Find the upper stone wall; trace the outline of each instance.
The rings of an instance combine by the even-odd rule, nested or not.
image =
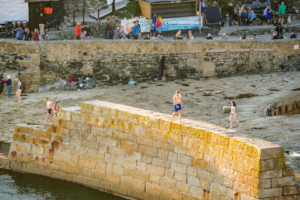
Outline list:
[[[54,125],[48,125],[47,130],[24,125],[17,125],[9,153],[9,160],[0,158],[0,166],[17,171],[38,174],[60,179],[71,181],[104,191],[124,196],[147,200],[156,199],[178,199],[182,200],[193,199],[233,200],[278,199],[296,199],[300,189],[295,184],[294,169],[287,169],[285,165],[284,149],[272,143],[251,138],[217,126],[185,119],[185,123],[170,122],[170,115],[163,114],[126,106],[100,101],[83,102],[81,108],[75,107],[62,110],[60,119],[55,120]]]
[[[152,80],[158,76],[158,70],[159,60],[162,55],[166,56],[164,74],[167,80],[173,80],[183,78],[194,78],[216,76],[226,76],[235,74],[267,72],[282,70],[287,70],[292,67],[300,65],[300,50],[293,47],[300,44],[300,40],[265,41],[222,41],[218,40],[208,41],[124,41],[120,40],[116,41],[101,40],[81,41],[28,42],[16,41],[0,41],[0,74],[7,70],[14,69],[20,71],[20,80],[23,80],[22,76],[24,75],[24,84],[25,92],[31,91],[30,86],[33,85],[28,78],[33,78],[26,74],[28,67],[35,67],[39,66],[39,84],[54,84],[62,79],[67,80],[69,76],[75,75],[80,76],[91,75],[95,77],[97,85],[112,85],[122,83],[127,83],[129,79],[139,82]],[[31,62],[30,58],[35,55],[39,56],[39,62]]]

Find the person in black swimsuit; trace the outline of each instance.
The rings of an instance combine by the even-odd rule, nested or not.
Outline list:
[[[61,108],[62,110],[62,107],[58,104],[60,103],[56,102],[52,109],[54,113],[54,118],[58,118],[59,116],[59,112]]]
[[[52,118],[52,114],[53,104],[49,99],[48,96],[46,99],[47,105],[44,111],[48,110],[47,111],[46,118],[46,123],[44,124],[47,124],[49,116],[52,123],[53,122]]]

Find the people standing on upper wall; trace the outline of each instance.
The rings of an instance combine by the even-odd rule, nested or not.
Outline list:
[[[138,37],[139,40],[142,39],[141,34],[141,25],[139,24],[139,20],[136,20],[136,23],[139,27],[138,34],[139,32]]]
[[[44,28],[45,24],[48,24],[48,22],[47,22],[45,17],[41,11],[39,18],[38,16],[38,20],[39,28],[40,33],[43,33],[44,32]]]
[[[284,19],[286,7],[284,4],[284,2],[282,2],[280,7],[279,8],[278,14],[279,18],[279,24],[280,22],[283,26],[284,22]]]
[[[76,27],[75,25],[75,35],[77,40],[80,40],[81,33],[82,29],[80,25],[82,23],[78,22],[77,25]]]
[[[109,21],[109,25],[106,33],[106,38],[104,39],[113,39],[113,26],[111,21]]]
[[[248,19],[248,15],[246,11],[246,9],[244,9],[244,11],[241,15],[241,19],[243,23],[243,27],[244,26],[246,25],[247,27]]]
[[[10,75],[7,75],[7,80],[6,80],[3,82],[7,84],[7,99],[10,99],[11,97],[12,84],[11,77]]]
[[[241,18],[243,11],[244,11],[244,7],[241,7],[239,10],[238,15],[238,19],[239,19],[238,24],[240,27],[242,19]]]
[[[134,25],[132,29],[132,32],[134,40],[137,40],[138,39],[139,31],[139,27],[136,22],[135,20],[133,23]]]
[[[88,39],[93,38],[92,33],[92,31],[90,27],[89,28],[89,24],[87,24],[86,27],[83,28],[82,31],[86,31],[87,32],[86,36]]]
[[[110,18],[107,18],[107,20],[104,32],[105,33],[105,37],[106,36],[109,26]]]
[[[234,12],[233,4],[231,3],[230,2],[228,8],[229,22],[229,26],[232,26],[232,24]]]
[[[268,6],[267,13],[267,17],[268,23],[267,21],[268,25],[270,24],[270,20],[274,17],[272,17],[272,13],[271,6]]]
[[[157,32],[160,33],[162,32],[162,17],[159,15],[158,14],[157,21]]]
[[[264,11],[263,15],[265,18],[265,22],[268,23],[267,15],[268,13],[268,7],[267,5]]]

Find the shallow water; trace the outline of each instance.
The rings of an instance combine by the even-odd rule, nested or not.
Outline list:
[[[86,187],[78,184],[46,177],[37,175],[14,172],[8,170],[0,169],[0,200],[92,200],[96,199],[105,200],[124,200],[124,198],[101,192],[97,190]],[[7,154],[10,144],[0,142],[0,153],[3,155]]]

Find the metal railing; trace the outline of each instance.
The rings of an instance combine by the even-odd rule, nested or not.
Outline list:
[[[68,6],[68,12],[65,14],[60,15],[60,16],[53,20],[48,24],[44,27],[49,29],[48,30],[49,32],[50,25],[54,23],[55,23],[56,30],[59,30],[60,23],[61,23],[59,19],[62,17],[67,16],[68,16],[72,15],[73,19],[73,22],[71,22],[72,26],[76,26],[76,19],[75,21],[76,16],[76,12],[82,12],[82,19],[83,23],[81,24],[85,25],[85,16],[86,12],[92,11],[96,11],[94,10],[87,10],[85,9],[86,5],[84,5],[82,9],[83,10],[76,10],[77,8],[74,9],[70,11]],[[106,5],[98,9],[98,17],[96,18],[100,19],[107,16],[111,14],[115,11],[115,0],[113,0],[112,4]],[[100,11],[111,7],[112,8],[111,12],[110,12],[105,15],[100,17]]]

